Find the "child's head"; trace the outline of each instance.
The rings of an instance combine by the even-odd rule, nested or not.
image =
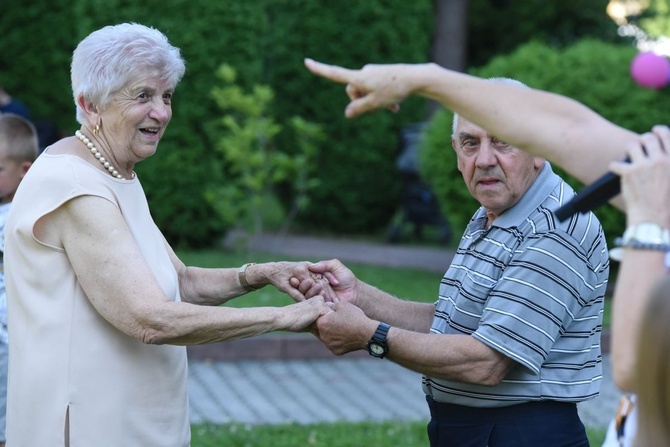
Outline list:
[[[0,203],[4,204],[12,201],[19,184],[38,155],[39,147],[36,129],[31,122],[17,115],[9,113],[0,114]]]

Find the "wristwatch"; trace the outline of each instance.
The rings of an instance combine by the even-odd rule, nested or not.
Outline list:
[[[652,250],[670,252],[670,231],[657,223],[649,222],[644,222],[636,225],[629,226],[625,231],[622,237],[615,240],[616,247],[610,250],[610,258],[616,261],[620,261],[623,256],[623,248],[628,248],[646,250]]]
[[[387,334],[391,326],[385,323],[380,323],[378,327],[373,336],[367,344],[367,349],[370,355],[382,359],[387,355],[389,351],[387,343]]]
[[[622,240],[622,246],[630,246],[635,248],[636,245],[670,245],[670,231],[658,224],[650,222],[644,222],[639,224],[630,226],[625,230]]]
[[[258,290],[258,287],[251,286],[247,281],[246,276],[246,271],[248,267],[255,265],[255,263],[244,263],[238,270],[238,276],[240,284],[247,292]]]

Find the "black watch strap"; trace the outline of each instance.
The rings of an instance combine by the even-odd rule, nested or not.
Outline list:
[[[390,328],[390,325],[389,325],[385,323],[381,322],[377,328],[372,338],[374,340],[386,342],[387,335]]]
[[[384,359],[383,358],[388,354],[387,335],[390,328],[390,325],[382,322],[377,328],[373,336],[367,344],[367,349],[370,354],[375,357]]]

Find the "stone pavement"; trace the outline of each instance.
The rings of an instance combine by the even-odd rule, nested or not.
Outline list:
[[[302,424],[342,421],[356,422],[365,421],[428,421],[429,414],[421,386],[421,375],[388,361],[369,358],[344,358],[335,359],[267,360],[210,361],[192,360],[189,366],[189,389],[192,423],[212,423],[216,424],[235,423],[252,425],[297,423]],[[578,405],[579,411],[585,426],[593,428],[605,428],[616,411],[620,393],[612,384],[608,356],[604,356],[604,375],[600,397]]]
[[[196,362],[190,364],[191,422],[259,424],[311,423],[345,421],[349,422],[395,420],[418,421],[427,420],[428,412],[421,388],[421,376],[387,361],[356,358],[352,359],[256,360],[206,363]]]
[[[388,361],[371,358],[366,352],[355,352],[340,357],[332,355],[318,340],[307,334],[267,334],[263,336],[225,343],[189,347],[189,389],[192,423],[282,424],[287,423],[307,424],[340,421],[427,421],[429,416],[421,386],[421,375]],[[366,263],[444,271],[454,255],[445,249],[362,243],[354,241],[329,241],[316,238],[292,236],[281,240],[266,237],[250,239],[245,242],[251,251],[274,253],[312,260],[338,258],[344,262]],[[600,397],[578,405],[584,424],[594,428],[605,428],[616,410],[620,393],[612,383],[608,352],[608,338],[604,335],[603,378]]]

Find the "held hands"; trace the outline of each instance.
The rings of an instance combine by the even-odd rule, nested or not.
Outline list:
[[[341,355],[355,350],[364,349],[377,328],[378,322],[369,319],[357,305],[359,282],[353,273],[338,260],[334,259],[309,265],[308,269],[320,279],[311,277],[301,280],[292,277],[290,283],[310,301],[324,298],[330,311],[320,316],[311,330],[313,334],[323,342],[330,351],[337,355]]]
[[[310,271],[309,267],[311,263],[306,261],[300,262],[284,262],[267,263],[268,268],[265,274],[268,282],[275,286],[278,290],[287,294],[293,298],[296,302],[303,301],[308,297],[324,294],[330,296],[334,295],[330,289],[328,282],[322,275],[316,272]],[[309,282],[319,286],[314,288],[314,293],[307,297],[296,287],[292,284],[294,280],[298,283],[305,282]]]
[[[353,70],[333,65],[324,64],[310,59],[304,59],[305,66],[313,73],[338,83],[346,84],[346,92],[351,101],[345,110],[345,117],[354,118],[377,109],[386,108],[394,112],[399,111],[399,103],[412,93],[414,88],[410,81],[414,78],[410,75],[416,66],[403,64],[383,65],[367,64],[360,70]]]
[[[302,282],[312,281],[316,284],[320,284],[319,290],[328,292],[334,295],[327,281],[322,274],[309,271],[310,262],[283,262],[268,263],[264,265],[264,271],[267,281],[274,285],[277,289],[291,296],[297,303],[281,308],[280,327],[284,330],[295,332],[311,331],[315,334],[316,328],[314,324],[319,317],[331,311],[330,306],[325,301],[323,297],[317,294],[311,296],[309,300],[296,288],[291,285],[291,280]]]
[[[309,299],[314,296],[321,295],[328,302],[346,301],[355,305],[357,304],[357,292],[358,280],[352,272],[338,260],[334,259],[333,260],[323,261],[309,265],[308,270],[313,274],[306,277],[300,278],[295,277],[290,279],[290,284],[297,289],[298,293]]]
[[[296,332],[310,331],[314,333],[315,328],[313,323],[320,317],[331,312],[330,303],[326,303],[320,295],[309,300],[303,301],[281,308],[282,316],[280,327],[287,331]]]
[[[642,135],[638,145],[629,149],[630,163],[622,162],[613,162],[610,166],[610,170],[621,177],[622,189],[622,195],[626,204],[626,212],[629,226],[643,222],[655,222],[666,228],[670,228],[670,208],[666,202],[670,196],[670,129],[666,126],[654,126],[651,132]]]

